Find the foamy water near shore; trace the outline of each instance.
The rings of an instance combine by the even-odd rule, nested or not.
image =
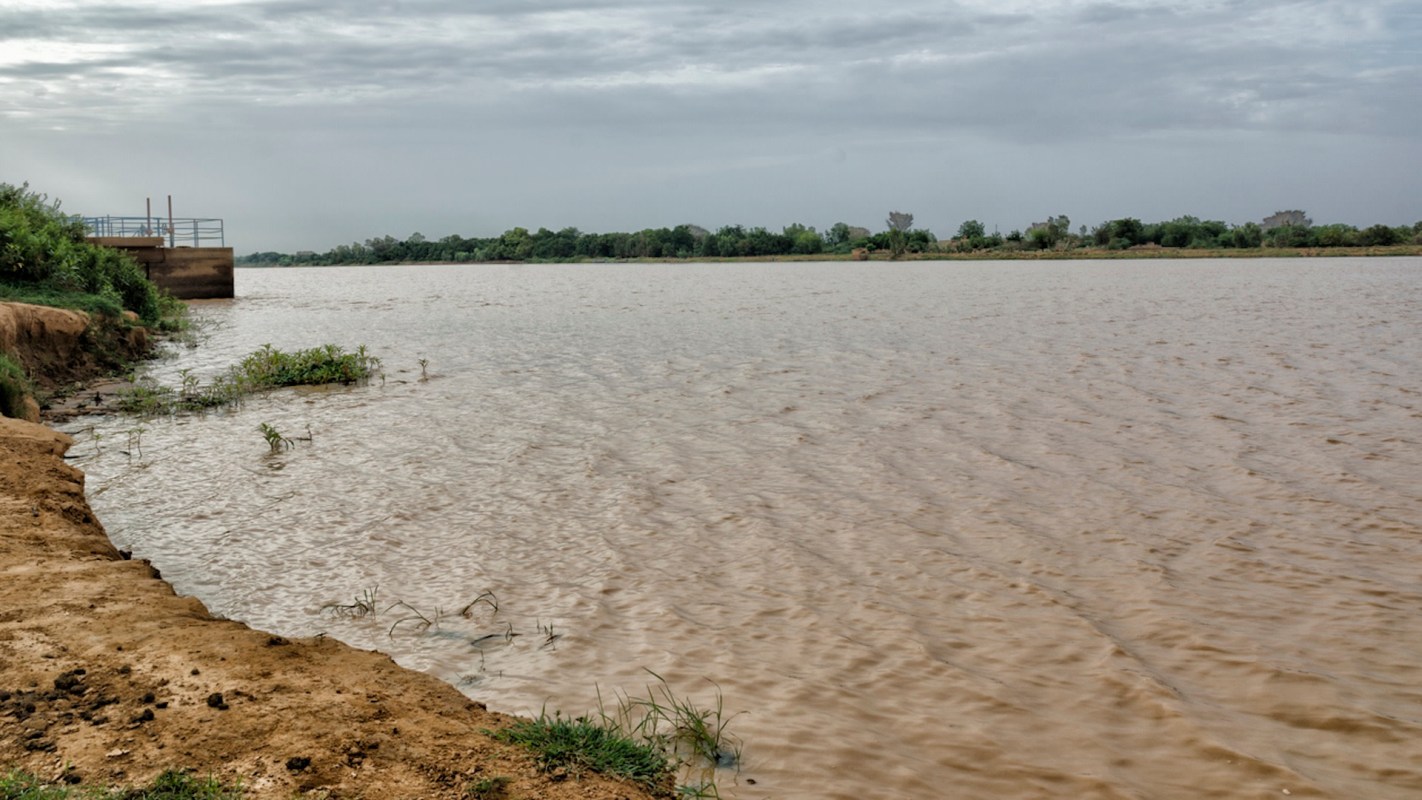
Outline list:
[[[721,785],[733,797],[1265,797],[1413,797],[1422,788],[1411,745],[1422,733],[1422,595],[1414,580],[1422,555],[1422,409],[1414,376],[1422,372],[1422,267],[1415,258],[1313,262],[438,267],[238,272],[238,301],[200,307],[212,338],[158,369],[172,381],[180,368],[210,374],[259,345],[365,344],[386,360],[387,381],[356,389],[277,393],[227,415],[142,423],[141,456],[120,454],[131,420],[72,424],[92,503],[113,537],[215,611],[288,636],[324,632],[442,677],[501,711],[584,710],[612,691],[641,692],[652,669],[677,691],[710,702],[718,685],[746,747],[743,771]],[[321,607],[377,586],[382,598],[445,616],[429,631],[321,614]],[[265,455],[258,422],[313,438],[281,456]],[[465,618],[452,613],[487,589],[501,608]],[[521,637],[477,641],[510,625]]]

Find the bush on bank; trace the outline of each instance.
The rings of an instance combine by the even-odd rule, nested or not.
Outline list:
[[[5,354],[0,353],[0,416],[19,418],[24,416],[24,398],[32,393],[31,383],[24,369]]]
[[[134,311],[145,324],[157,326],[176,301],[165,299],[132,257],[120,251],[87,243],[83,226],[59,210],[59,203],[28,189],[28,183],[17,186],[0,182],[0,279],[6,299],[72,308],[114,316],[113,309]]]

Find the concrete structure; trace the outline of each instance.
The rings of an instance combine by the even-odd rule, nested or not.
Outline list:
[[[92,243],[125,250],[144,266],[149,280],[180,299],[234,298],[234,253],[231,247],[164,247],[165,241],[162,236],[103,236],[88,239]]]

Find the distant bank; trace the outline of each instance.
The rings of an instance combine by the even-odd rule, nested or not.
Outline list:
[[[433,240],[417,232],[402,240],[388,235],[334,247],[328,251],[258,252],[237,258],[237,266],[309,266],[417,263],[578,262],[649,260],[683,261],[764,260],[997,259],[1191,257],[1291,257],[1321,255],[1414,255],[1422,252],[1422,221],[1402,226],[1374,225],[1364,228],[1343,224],[1316,224],[1301,210],[1277,212],[1261,221],[1236,225],[1186,216],[1158,223],[1126,217],[1072,230],[1070,218],[1062,214],[1005,235],[976,220],[965,221],[951,238],[942,239],[926,229],[913,227],[914,214],[890,211],[886,230],[878,232],[840,222],[823,231],[797,223],[775,232],[762,227],[724,226],[715,231],[690,224],[628,232],[586,233],[572,227],[559,230],[514,228],[494,237],[464,237],[456,234]]]
[[[472,260],[439,259],[368,262],[332,262],[312,260],[296,262],[254,259],[251,255],[237,259],[238,268],[273,268],[303,266],[358,266],[432,264],[559,263],[595,264],[602,263],[735,263],[739,262],[910,261],[992,261],[1093,260],[1309,258],[1350,257],[1422,257],[1422,244],[1368,247],[1220,248],[1197,249],[1143,246],[1120,250],[1089,248],[1042,250],[993,250],[958,252],[929,252],[907,253],[895,259],[889,252],[870,252],[862,254],[821,253],[810,255],[793,254],[735,257],[591,257]]]

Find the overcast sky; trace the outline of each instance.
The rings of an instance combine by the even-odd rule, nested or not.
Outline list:
[[[1155,221],[1186,214],[1238,223],[1299,207],[1320,222],[1403,224],[1422,220],[1422,8],[1418,0],[1121,0],[967,0],[956,2],[833,0],[423,0],[224,0],[4,0],[0,5],[0,182],[28,182],[75,213],[143,215],[144,198],[174,195],[177,216],[222,217],[236,251],[321,249],[381,235],[489,236],[513,227],[623,231],[679,224],[827,227],[839,220],[881,231],[888,210],[901,209],[945,239],[970,217],[1005,232],[1062,213],[1077,227],[1127,215]]]

